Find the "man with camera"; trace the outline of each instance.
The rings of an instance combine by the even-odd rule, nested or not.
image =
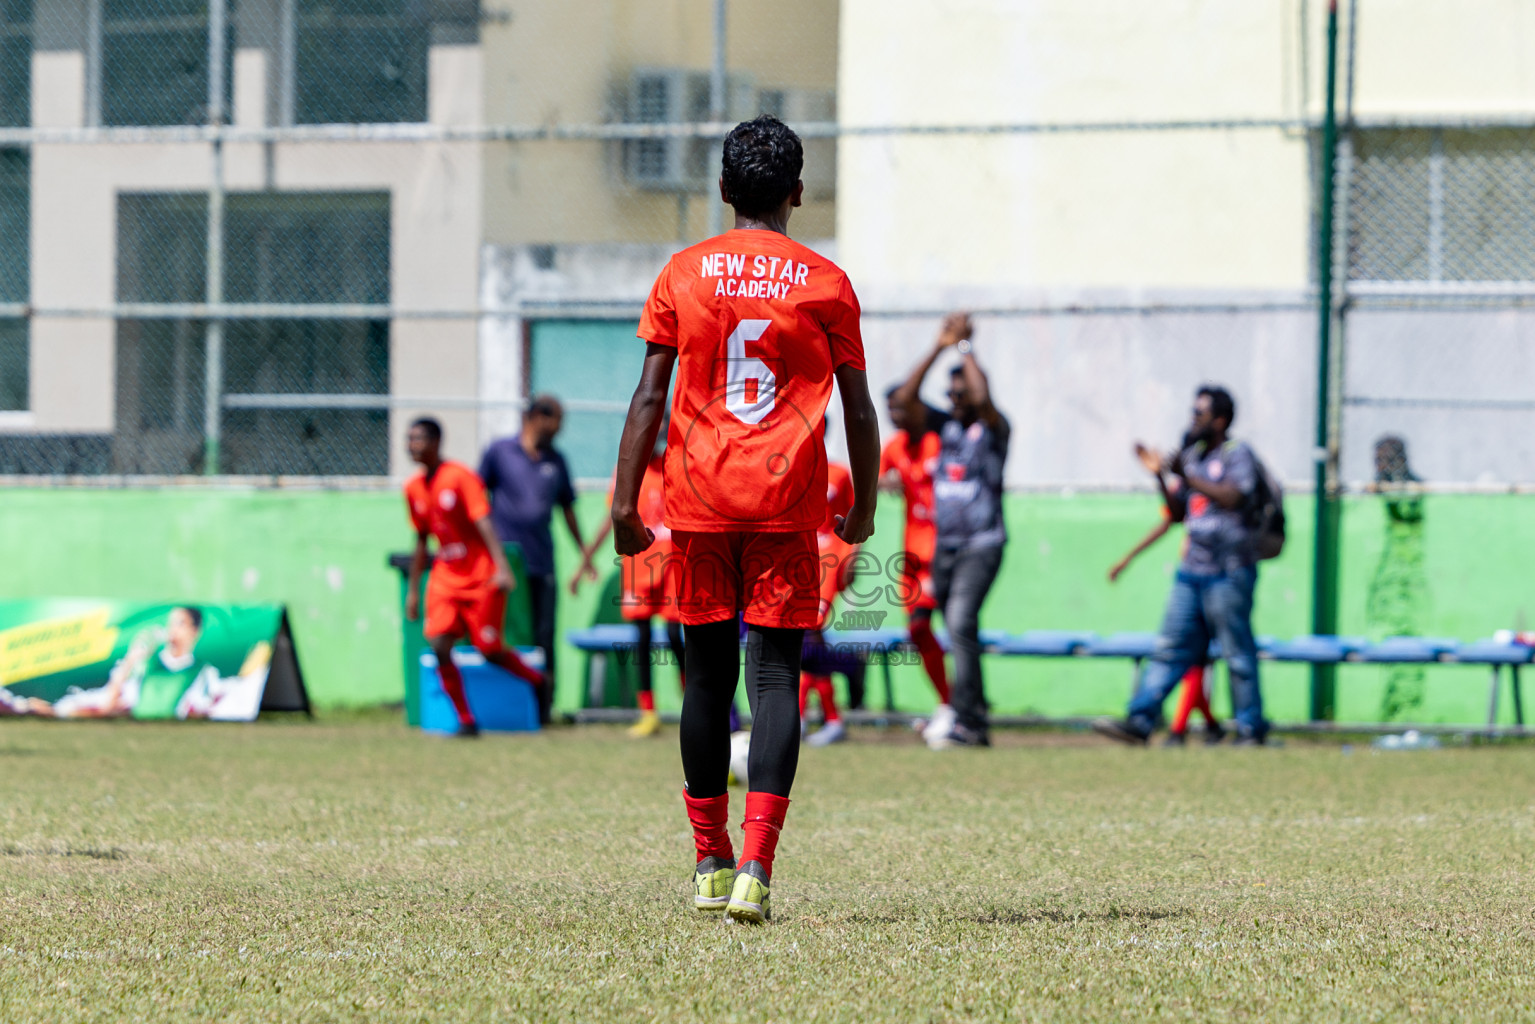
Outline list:
[[[1095,731],[1117,741],[1143,746],[1161,719],[1162,702],[1190,667],[1204,663],[1212,638],[1218,640],[1230,674],[1237,745],[1262,745],[1267,734],[1259,685],[1257,653],[1251,618],[1259,552],[1254,517],[1264,486],[1263,471],[1248,444],[1227,437],[1236,410],[1226,389],[1208,384],[1197,391],[1184,449],[1164,461],[1155,474],[1165,501],[1182,509],[1188,543],[1164,615],[1160,636],[1123,720],[1103,719],[1092,724]],[[1177,477],[1181,486],[1169,486],[1169,476]]]

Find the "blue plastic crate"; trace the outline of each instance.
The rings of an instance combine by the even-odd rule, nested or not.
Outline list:
[[[539,727],[537,699],[530,684],[493,665],[488,664],[477,650],[470,648],[455,648],[452,656],[463,678],[467,699],[481,731],[537,731]],[[426,650],[420,657],[420,724],[425,732],[454,733],[460,725],[451,701],[442,689],[435,654]],[[542,670],[546,661],[540,648],[517,648],[518,653],[530,666]]]

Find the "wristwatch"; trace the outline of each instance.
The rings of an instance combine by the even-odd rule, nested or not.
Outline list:
[[[961,355],[967,355],[971,353],[973,345],[969,339],[961,339],[956,346],[956,351]]]

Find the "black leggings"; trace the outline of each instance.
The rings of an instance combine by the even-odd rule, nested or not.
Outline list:
[[[635,623],[637,631],[636,665],[638,676],[638,691],[650,693],[653,689],[653,653],[651,619],[645,619]],[[683,657],[683,645],[682,628],[679,622],[666,621],[668,645],[676,662],[680,667]]]
[[[740,632],[735,619],[698,626],[688,625],[685,631],[686,686],[679,730],[684,773],[689,793],[700,799],[726,793],[730,756],[729,716],[740,672]],[[797,768],[800,733],[798,688],[803,630],[748,625],[746,645],[746,677],[753,724],[748,769],[750,790],[788,798]]]

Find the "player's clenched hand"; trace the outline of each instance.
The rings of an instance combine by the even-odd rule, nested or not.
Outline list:
[[[943,321],[937,345],[939,349],[949,348],[971,337],[973,333],[973,325],[968,313],[956,312],[947,315]]]
[[[419,606],[419,593],[412,591],[406,595],[404,615],[406,621],[414,622],[418,620],[420,611]]]
[[[647,549],[654,540],[654,534],[644,523],[639,514],[636,512],[621,516],[615,513],[613,520],[614,525],[613,532],[615,552],[622,556],[636,555]]]
[[[846,516],[836,516],[835,533],[845,542],[851,544],[861,544],[874,534],[874,515],[872,509],[865,509],[855,504]]]
[[[491,587],[509,593],[515,588],[515,579],[507,567],[498,566],[495,570],[491,580]]]

